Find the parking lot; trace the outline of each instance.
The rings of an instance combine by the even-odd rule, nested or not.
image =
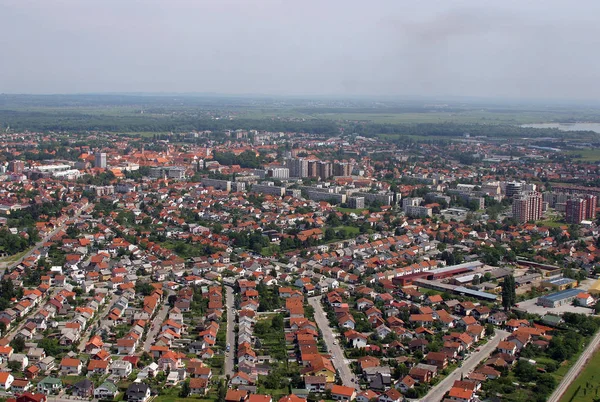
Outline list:
[[[554,308],[543,307],[536,304],[537,298],[531,299],[518,303],[516,309],[525,311],[524,312],[542,315],[542,316],[549,313],[554,314],[561,314],[565,312],[581,313],[586,314],[593,314],[594,310],[592,308],[588,308],[571,305],[569,304]]]

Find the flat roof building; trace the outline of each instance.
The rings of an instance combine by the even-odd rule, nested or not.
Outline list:
[[[574,301],[581,292],[581,289],[567,289],[562,291],[548,295],[544,296],[538,298],[537,304],[541,306],[548,307],[552,307],[552,308],[570,304]]]

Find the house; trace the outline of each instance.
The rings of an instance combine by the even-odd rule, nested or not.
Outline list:
[[[250,402],[272,402],[272,397],[268,395],[255,394],[251,394],[248,399],[247,401]]]
[[[409,375],[407,375],[399,381],[396,385],[397,390],[398,389],[404,394],[414,387],[415,386],[417,382]]]
[[[48,400],[47,399],[46,395],[37,393],[25,392],[16,398],[16,402],[45,402]]]
[[[204,378],[191,378],[189,383],[190,387],[190,395],[199,395],[203,396],[207,393],[209,386],[208,379]]]
[[[255,384],[255,380],[246,373],[239,371],[232,377],[230,381],[232,385],[253,385]]]
[[[515,343],[511,341],[500,341],[497,348],[500,353],[504,353],[509,355],[514,356],[517,350],[517,347]]]
[[[82,362],[78,359],[65,357],[61,361],[60,365],[60,369],[61,375],[65,376],[72,375],[80,375],[83,367]]]
[[[125,395],[127,402],[146,402],[150,397],[151,393],[150,388],[147,384],[134,382],[135,383],[130,384],[126,391]]]
[[[378,394],[371,390],[364,390],[366,391],[359,392],[357,395],[355,400],[358,402],[369,402],[373,399],[378,397]]]
[[[508,316],[503,312],[497,312],[493,314],[492,314],[488,317],[487,321],[493,325],[502,326],[506,324],[508,320]]]
[[[401,393],[396,389],[392,388],[387,391],[378,397],[378,402],[399,402],[403,401],[403,397]]]
[[[365,348],[368,344],[368,338],[367,336],[353,330],[351,330],[344,333],[346,340],[350,343],[353,348]]]
[[[588,293],[582,292],[577,295],[576,300],[576,304],[580,306],[587,307],[591,306],[593,304],[594,300],[590,294]]]
[[[78,382],[73,385],[73,394],[79,397],[84,398],[89,398],[93,396],[94,394],[94,386],[92,382],[88,379],[87,378],[83,380]]]
[[[7,372],[0,372],[0,388],[6,391],[10,389],[15,379],[13,375],[11,373]]]
[[[53,377],[48,376],[40,381],[37,385],[37,391],[46,395],[53,394],[58,394],[62,388],[62,383],[61,379]]]
[[[11,391],[14,393],[23,393],[27,391],[32,388],[32,384],[29,380],[25,379],[15,379],[12,384],[11,387]]]
[[[109,381],[105,381],[98,387],[94,391],[94,397],[98,399],[110,400],[114,400],[118,393],[118,389],[116,385]]]
[[[470,389],[461,388],[457,387],[452,387],[448,393],[448,398],[450,401],[463,402],[473,402],[474,391]]]
[[[109,363],[110,365],[109,361],[103,360],[92,360],[94,359],[90,360],[88,364],[87,369],[89,373],[104,375],[108,373]]]
[[[132,372],[133,368],[131,362],[123,360],[116,360],[110,364],[109,372],[114,375],[121,378],[125,378],[129,376]]]
[[[430,380],[431,382],[432,377],[432,373],[429,371],[419,367],[412,367],[409,372],[409,376],[415,380],[420,383],[429,383]]]
[[[428,364],[436,366],[438,370],[442,370],[446,368],[448,364],[448,360],[446,354],[442,352],[429,352],[426,357],[427,363]]]
[[[135,353],[136,345],[136,340],[132,339],[118,339],[117,342],[117,346],[118,354],[132,355]]]
[[[334,384],[331,388],[331,395],[334,400],[343,401],[350,401],[354,399],[356,395],[356,392],[355,388],[338,385]]]
[[[327,378],[323,376],[305,376],[304,379],[305,385],[305,389],[309,392],[316,393],[320,393],[325,392],[326,388]]]
[[[229,389],[226,394],[225,401],[228,402],[242,402],[247,400],[248,396],[248,392],[244,390],[239,390]]]
[[[302,374],[306,375],[317,376],[322,376],[326,377],[328,383],[332,383],[336,381],[335,380],[336,371],[330,359],[320,355],[316,357],[309,361],[307,368],[302,371]]]

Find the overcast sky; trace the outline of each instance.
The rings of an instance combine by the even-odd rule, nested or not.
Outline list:
[[[555,1],[551,0],[443,1],[399,0],[241,0],[237,1],[219,0],[0,0],[0,92],[11,93],[166,92],[214,92],[228,94],[424,96],[472,96],[522,98],[596,99],[600,93],[600,0]]]

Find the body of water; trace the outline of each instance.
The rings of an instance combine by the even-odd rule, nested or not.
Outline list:
[[[549,123],[527,124],[521,125],[521,127],[542,128],[556,128],[562,131],[592,131],[600,134],[600,123],[584,122],[580,123]]]

